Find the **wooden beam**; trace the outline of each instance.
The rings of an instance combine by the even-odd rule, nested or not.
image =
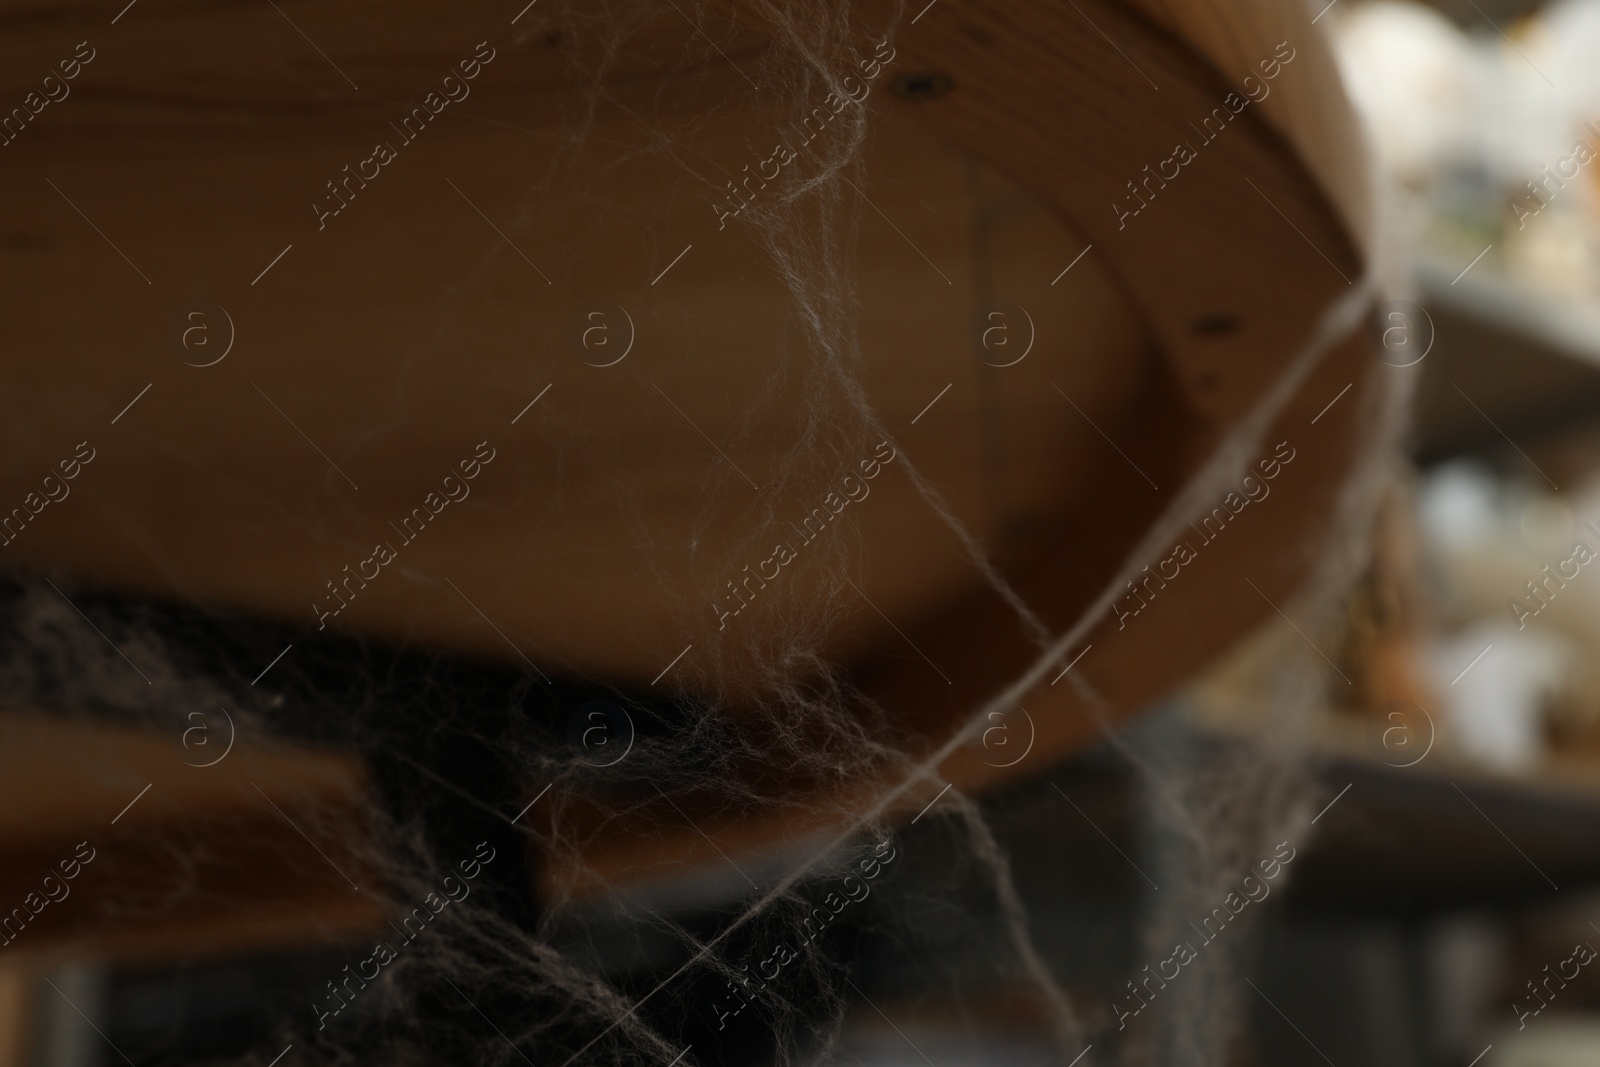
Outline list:
[[[6,920],[1,959],[34,960],[76,955],[117,959],[185,957],[267,948],[288,939],[297,943],[338,941],[382,927],[384,890],[372,872],[363,773],[349,756],[244,737],[212,767],[193,766],[222,756],[227,736],[221,714],[211,716],[212,741],[201,747],[198,735],[166,737],[89,720],[12,714],[0,717],[0,813],[0,919]]]

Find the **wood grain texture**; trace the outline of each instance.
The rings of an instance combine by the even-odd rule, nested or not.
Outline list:
[[[1352,236],[1367,220],[1329,209],[1329,192],[1279,133],[1281,121],[1301,131],[1301,139],[1342,160],[1357,148],[1337,84],[1325,77],[1332,56],[1292,3],[1270,5],[1274,17],[1240,12],[1238,26],[1217,27],[1199,18],[1227,70],[1214,67],[1184,39],[1153,28],[1143,16],[1115,2],[1091,3],[1052,19],[1025,16],[1008,4],[971,1],[942,5],[904,34],[907,63],[954,72],[960,89],[922,109],[922,120],[1040,195],[1096,245],[1149,323],[1194,406],[1224,424],[1240,416],[1329,300],[1361,273]],[[1279,122],[1269,122],[1242,91],[1242,78],[1265,60],[1280,68],[1268,89],[1300,85],[1301,95],[1321,102],[1317,113],[1284,105]],[[1167,182],[1162,165],[1181,144],[1196,157]],[[1346,127],[1311,128],[1325,111],[1346,115]],[[1284,66],[1273,57],[1280,40],[1295,58]],[[1341,190],[1354,184],[1342,170],[1329,175]],[[1133,217],[1120,217],[1117,206],[1139,210]]]
[[[338,630],[646,684],[691,642],[671,681],[687,690],[729,686],[711,599],[839,476],[804,448],[815,383],[789,295],[746,230],[717,228],[717,181],[763,156],[793,101],[745,82],[768,52],[761,23],[653,12],[618,49],[602,14],[485,19],[379,5],[196,8],[145,1],[105,32],[69,99],[49,106],[6,148],[3,270],[8,291],[39,294],[9,312],[8,338],[24,356],[0,369],[8,397],[0,509],[13,507],[82,439],[98,447],[96,461],[5,548],[12,566],[47,567],[104,586],[315,624],[312,603],[485,439],[497,459],[331,623]],[[888,32],[899,53],[873,98],[875,129],[857,175],[860,381],[901,446],[1044,617],[1062,627],[1118,572],[1125,550],[1309,336],[1313,322],[1361,273],[1369,223],[1363,157],[1325,45],[1298,4],[1079,4],[1031,11],[989,0],[942,0],[914,22],[887,2],[859,6],[864,43]],[[928,753],[1029,659],[1031,647],[903,477],[891,468],[842,531],[865,600],[827,634],[827,650],[883,705],[905,750]],[[1281,417],[1271,439],[1309,442],[1266,504],[1251,512],[1125,632],[1103,625],[1080,668],[1118,713],[1136,710],[1271,613],[1241,577],[1277,601],[1301,581],[1355,449],[1359,389],[1313,428],[1309,419],[1347,383],[1368,383],[1375,365],[1355,338],[1333,352]],[[452,104],[321,229],[310,204],[486,36],[499,51],[460,104]],[[886,787],[870,779],[820,797],[796,781],[784,808],[750,813],[688,809],[713,838],[753,849],[827,832]],[[702,838],[655,816],[614,828],[598,805],[588,874],[671,869],[712,855]],[[1098,726],[1057,686],[1025,701],[1039,727],[1035,762],[1004,771],[963,750],[939,774],[973,788],[1028,772],[1095,735]],[[6,72],[45,71],[90,29],[88,8],[13,12],[0,51]],[[238,330],[236,349],[214,368],[184,366],[172,326],[197,299],[226,307]],[[1037,350],[1015,368],[984,366],[976,327],[995,306],[1032,310]],[[588,311],[625,306],[637,327],[637,348],[616,368],[588,366],[578,342]],[[843,588],[838,570],[813,565],[742,621],[812,607]],[[1266,98],[1233,114],[1228,95],[1284,41],[1294,51]],[[888,79],[930,71],[948,76],[954,90],[933,100],[889,101]],[[1129,192],[1182,143],[1195,155],[1131,218]],[[549,890],[590,876],[546,867]],[[20,100],[32,76],[7,73],[4,90]],[[1214,140],[1198,128],[1223,109]]]
[[[1307,13],[1304,5],[1268,0],[1135,0],[1154,22],[1188,41],[1224,78],[1241,80],[1247,74],[1260,75],[1258,64],[1283,40],[1295,47],[1301,42],[1312,42],[1297,56],[1294,77],[1276,80],[1258,104],[1263,116],[1304,161],[1346,225],[1349,240],[1362,252],[1372,252],[1377,221],[1370,147],[1342,83],[1335,58],[1319,34],[1327,27],[1316,14]]]

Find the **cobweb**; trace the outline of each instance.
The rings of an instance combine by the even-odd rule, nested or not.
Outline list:
[[[1191,519],[1213,507],[1262,452],[1265,432],[1327,351],[1361,325],[1378,285],[1368,276],[1332,305],[1254,406],[1136,542],[1125,547],[1127,563],[1071,625],[1054,629],[1023,599],[875,409],[864,386],[855,248],[875,104],[844,107],[820,137],[726,221],[753,241],[789,296],[766,395],[751,397],[744,434],[755,434],[779,392],[797,384],[804,412],[748,526],[777,525],[781,501],[814,498],[882,442],[979,578],[1009,605],[1038,655],[932,752],[911,746],[833,655],[832,639],[850,612],[860,545],[847,528],[805,550],[813,583],[779,586],[716,647],[672,676],[670,698],[649,697],[546,661],[537,673],[473,667],[346,638],[326,639],[254,688],[229,621],[205,612],[75,595],[106,640],[86,634],[75,611],[43,580],[23,576],[8,594],[0,693],[10,706],[55,709],[171,733],[192,709],[235,708],[240,733],[354,750],[373,772],[376,797],[357,825],[331,805],[312,837],[343,841],[362,888],[390,917],[387,954],[366,943],[334,946],[325,983],[305,990],[304,1006],[274,1019],[275,1038],[238,1061],[264,1066],[286,1045],[315,1062],[520,1064],[831,1063],[845,1050],[846,1023],[864,1000],[857,954],[869,933],[908,940],[914,915],[940,915],[982,944],[987,980],[1034,1001],[1056,1063],[1222,1064],[1240,1031],[1248,930],[1210,947],[1124,1028],[1104,995],[1066,988],[1035,943],[1006,851],[979,800],[952,789],[916,835],[901,828],[908,806],[941,790],[940,764],[1055,673],[1125,593],[1122,577],[1162,554]],[[1321,663],[1311,656],[1263,682],[1275,729],[1242,752],[1183,752],[1118,735],[1105,702],[1075,673],[1070,680],[1118,757],[1137,770],[1148,821],[1170,842],[1139,944],[1148,962],[1167,957],[1184,924],[1219,903],[1279,841],[1305,842],[1314,794],[1296,738],[1321,696]],[[730,885],[689,907],[587,863],[597,843],[623,829],[643,841],[668,830],[662,811],[739,816],[783,810],[794,782],[810,782],[815,831],[756,862],[728,860]],[[769,37],[748,71],[760,111],[801,116],[893,49],[895,26],[864,28],[846,3],[812,0],[799,5],[752,4]],[[1353,575],[1398,429],[1402,398],[1387,389],[1360,398],[1373,428],[1295,613],[1328,626]],[[572,139],[528,201],[559,188],[581,204],[585,180],[571,169],[596,112],[628,106],[613,94],[604,60],[589,71],[568,124]],[[639,110],[640,156],[687,176],[720,205],[740,178],[681,147],[682,132]],[[598,692],[629,716],[627,757],[603,766],[568,734],[570,698]],[[658,14],[623,2],[550,15],[550,30],[610,42],[601,60],[611,59]],[[633,520],[632,535],[651,540],[644,512],[619,479],[607,480],[604,450],[559,442]],[[719,16],[686,2],[675,5],[698,28],[680,61],[696,66],[734,37]],[[414,938],[404,918],[469,881],[471,893],[438,909]],[[961,988],[959,964],[933,961],[924,988]],[[732,483],[726,471],[698,492],[693,508],[710,513]],[[129,913],[182,912],[194,899],[123,902]],[[544,789],[533,818],[507,821],[530,782]],[[728,558],[771,548],[753,533]],[[763,133],[751,134],[751,159],[771,158]],[[150,683],[130,679],[120,654],[140,663]],[[937,873],[913,853],[919,846],[941,857]],[[350,983],[349,972],[377,964],[378,976]],[[704,615],[704,603],[682,603],[683,616]],[[525,890],[536,876],[544,890],[536,904]],[[174,863],[193,844],[171,841]]]

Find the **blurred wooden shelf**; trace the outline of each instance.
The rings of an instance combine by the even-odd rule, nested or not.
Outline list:
[[[1412,766],[1402,766],[1417,756],[1382,750],[1381,727],[1370,726],[1353,712],[1317,716],[1307,739],[1309,757],[1332,805],[1319,819],[1316,838],[1294,882],[1294,899],[1318,908],[1409,912],[1440,911],[1471,905],[1500,906],[1541,897],[1561,886],[1600,885],[1600,853],[1593,846],[1600,829],[1600,764],[1559,756],[1518,771],[1491,768],[1437,743]],[[1191,707],[1187,711],[1204,744],[1235,745],[1261,736],[1247,721],[1228,722]]]
[[[1439,307],[1527,339],[1551,352],[1600,369],[1600,303],[1556,295],[1515,278],[1485,260],[1463,275],[1438,253],[1424,254],[1417,271],[1419,285],[1429,305]]]
[[[1457,281],[1462,265],[1425,257],[1418,269],[1418,286],[1434,332],[1434,346],[1422,365],[1416,413],[1415,447],[1420,461],[1433,462],[1461,454],[1503,449],[1507,435],[1522,446],[1594,423],[1600,408],[1600,305],[1588,305],[1546,294],[1495,271],[1488,263],[1481,263]]]

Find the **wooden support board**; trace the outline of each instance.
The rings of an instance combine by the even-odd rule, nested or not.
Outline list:
[[[382,926],[381,890],[364,861],[367,798],[363,772],[349,757],[234,736],[221,711],[190,720],[178,715],[169,737],[60,716],[0,715],[0,920],[6,924],[0,958],[32,965],[74,955],[131,959],[267,950],[284,943],[338,942]]]

